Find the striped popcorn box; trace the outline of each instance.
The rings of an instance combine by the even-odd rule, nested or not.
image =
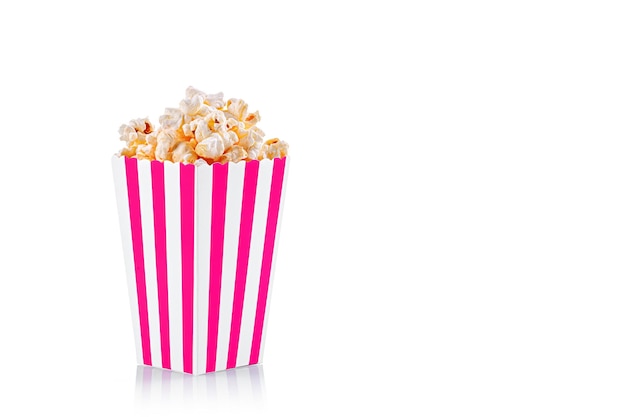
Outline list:
[[[260,363],[262,358],[267,322],[267,308],[271,295],[273,266],[276,255],[275,249],[283,203],[288,158],[198,166],[113,156],[112,161],[138,363],[193,374],[200,374]]]

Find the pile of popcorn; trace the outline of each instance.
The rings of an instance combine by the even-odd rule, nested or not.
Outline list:
[[[288,149],[288,144],[275,138],[264,141],[264,132],[255,125],[261,120],[258,112],[248,113],[248,105],[241,99],[230,99],[225,102],[222,93],[208,94],[189,86],[186,91],[186,98],[180,102],[179,108],[165,108],[165,114],[159,118],[160,126],[156,131],[148,118],[130,120],[128,124],[122,125],[119,130],[121,140],[127,144],[117,155],[142,159],[178,162],[188,164],[223,163],[267,159],[286,156]]]

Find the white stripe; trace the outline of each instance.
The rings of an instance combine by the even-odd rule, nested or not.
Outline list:
[[[138,364],[143,364],[143,360],[141,343],[137,294],[134,266],[130,220],[128,196],[125,165],[125,157],[112,156],[112,164],[114,181],[120,227],[122,246],[127,279],[129,297],[130,301],[131,318],[135,342],[136,358]]]
[[[218,330],[216,361],[216,371],[226,369],[230,337],[230,330],[232,319],[232,312],[234,293],[234,286],[236,271],[241,214],[243,186],[245,171],[245,162],[229,164],[226,203],[223,262]]]
[[[276,232],[274,244],[273,255],[271,263],[270,278],[264,318],[258,364],[262,363],[267,331],[267,326],[273,285],[276,266],[277,251],[280,233],[285,194],[287,175],[290,162],[290,157],[286,157],[285,163],[281,197],[279,205],[279,210],[278,214]]]
[[[273,165],[271,160],[261,160],[259,166],[259,171],[252,229],[248,268],[239,342],[237,360],[237,366],[244,366],[249,364],[259,288],[261,265],[262,261],[270,192]]]
[[[196,167],[195,214],[195,231],[196,241],[195,258],[196,295],[194,323],[198,323],[194,333],[194,344],[197,348],[194,360],[194,374],[206,374],[208,317],[208,302],[210,255],[211,225],[212,179],[213,170],[210,165]]]
[[[167,256],[168,286],[169,321],[170,329],[170,343],[171,369],[176,371],[183,372],[182,335],[182,287],[181,258],[181,234],[180,211],[180,170],[179,165],[166,161],[164,167],[166,226]]]
[[[158,293],[156,271],[154,229],[154,220],[152,192],[151,167],[150,161],[141,159],[138,163],[138,176],[143,245],[148,316],[152,366],[162,367],[161,353]]]

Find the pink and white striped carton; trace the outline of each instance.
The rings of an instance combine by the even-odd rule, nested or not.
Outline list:
[[[193,374],[199,374],[261,363],[267,323],[267,308],[271,294],[273,265],[276,257],[275,249],[282,211],[288,158],[198,166],[113,156],[112,161],[138,363]]]

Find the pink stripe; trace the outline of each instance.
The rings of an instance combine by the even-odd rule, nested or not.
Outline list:
[[[193,315],[194,267],[194,182],[195,166],[191,164],[187,165],[181,163],[180,168],[180,196],[181,218],[181,250],[182,272],[182,309],[183,331],[183,370],[187,373],[193,373]]]
[[[138,176],[137,159],[133,158],[125,158],[126,175],[132,239],[137,293],[143,359],[144,365],[152,365],[151,360],[150,339],[148,317],[144,259],[142,235],[142,228]]]
[[[265,316],[267,299],[276,232],[282,188],[285,167],[286,157],[282,158],[274,158],[274,162],[266,228],[266,232],[263,253],[260,277],[259,290],[250,359],[250,364],[257,364],[259,359],[260,350],[263,326]]]
[[[152,191],[153,199],[154,227],[157,283],[160,327],[162,367],[166,369],[171,369],[170,354],[168,291],[167,260],[166,237],[164,169],[164,163],[157,161],[151,161]]]
[[[243,191],[237,263],[232,315],[228,356],[227,363],[227,368],[234,368],[236,364],[245,290],[246,279],[248,266],[253,218],[259,167],[259,161],[254,160],[246,163]]]
[[[228,171],[228,164],[221,164],[215,163],[213,167],[212,200],[211,246],[210,261],[209,296],[207,344],[207,357],[206,372],[215,372],[216,364],[217,342],[222,271],[224,236],[226,202]]]

